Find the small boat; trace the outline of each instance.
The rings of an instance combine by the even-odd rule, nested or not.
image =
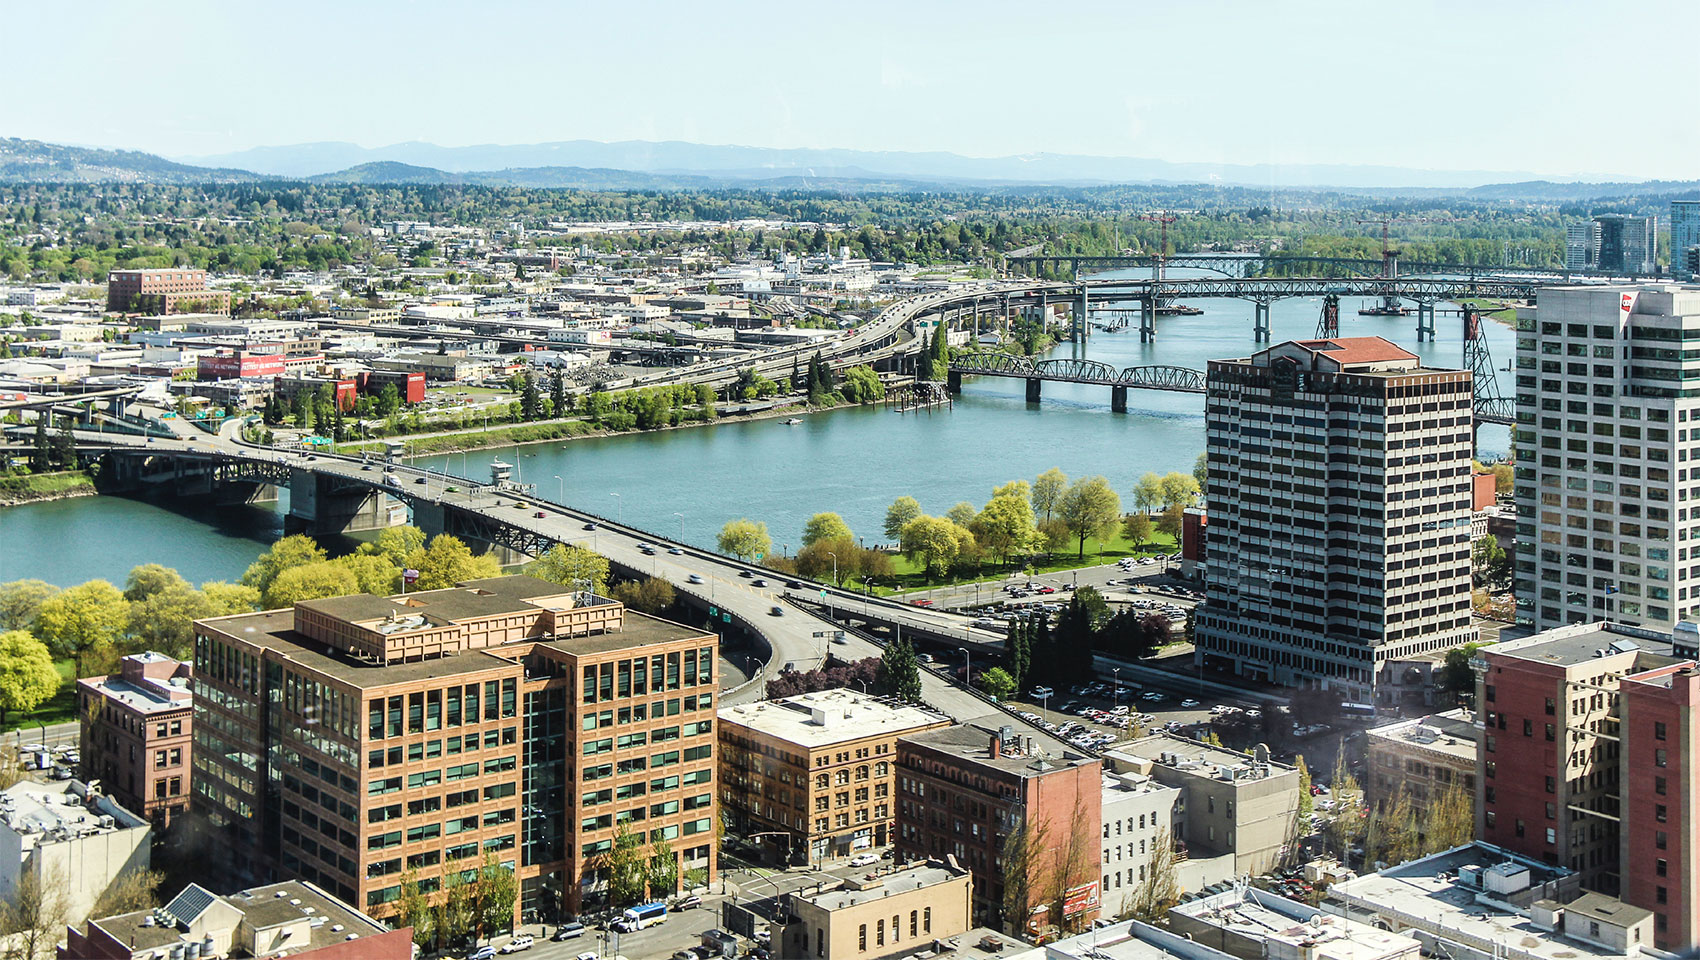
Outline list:
[[[793,417],[784,421],[785,425],[797,425],[803,423],[802,419]]]

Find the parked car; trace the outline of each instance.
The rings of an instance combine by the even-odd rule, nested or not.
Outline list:
[[[1180,705],[1184,708],[1195,708],[1201,705],[1198,700],[1188,698],[1182,701]]]
[[[871,853],[864,853],[852,858],[850,862],[850,866],[859,868],[876,864],[879,859],[878,855]]]
[[[465,960],[493,960],[497,955],[496,949],[492,946],[487,945],[478,948],[467,954]]]
[[[1030,689],[1030,695],[1035,698],[1042,699],[1048,698],[1054,695],[1054,691],[1049,686],[1040,686]]]
[[[576,921],[571,921],[559,925],[553,937],[555,941],[579,938],[585,935],[586,927],[583,923]]]
[[[696,895],[690,895],[679,900],[672,909],[679,910],[692,909],[700,907],[703,901],[701,897]]]
[[[522,933],[515,936],[508,943],[503,945],[498,952],[505,955],[519,952],[530,949],[534,944],[534,939],[531,935]]]

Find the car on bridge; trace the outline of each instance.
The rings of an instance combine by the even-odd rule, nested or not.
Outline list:
[[[694,584],[701,584],[705,581],[700,574],[692,573],[687,576],[687,583]]]

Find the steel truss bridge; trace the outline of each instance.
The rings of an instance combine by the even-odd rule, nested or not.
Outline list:
[[[1172,267],[1209,270],[1231,277],[1247,278],[1271,270],[1370,276],[1384,276],[1387,264],[1383,258],[1352,258],[1250,254],[1173,254],[1160,258],[1153,254],[1117,256],[1014,255],[1004,258],[1008,268],[1029,274],[1076,275],[1081,272],[1131,268]],[[1404,274],[1447,275],[1473,278],[1500,277],[1538,278],[1546,280],[1567,280],[1585,277],[1613,277],[1632,280],[1637,277],[1592,271],[1537,267],[1505,266],[1400,259],[1396,261],[1398,271]]]

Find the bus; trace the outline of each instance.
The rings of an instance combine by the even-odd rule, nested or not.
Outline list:
[[[665,902],[653,902],[633,907],[624,911],[618,924],[621,932],[634,932],[665,921],[668,910]]]

